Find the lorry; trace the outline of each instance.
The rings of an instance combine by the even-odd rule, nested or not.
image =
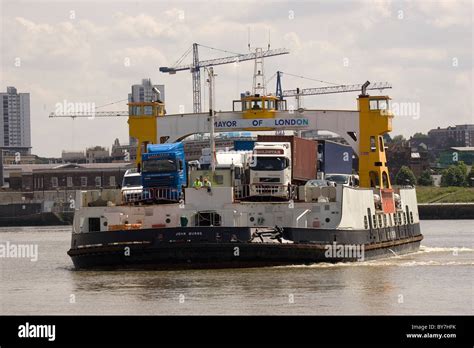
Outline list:
[[[187,184],[187,174],[184,147],[182,142],[167,144],[147,144],[146,153],[142,153],[141,173],[144,199],[151,201],[178,201],[182,196],[182,190]]]
[[[295,191],[291,188],[296,185],[303,185],[309,180],[316,178],[317,160],[317,144],[315,141],[292,136],[277,135],[273,136],[259,135],[255,144],[253,151],[253,156],[250,167],[250,192],[251,196],[267,196],[283,198],[292,198]]]

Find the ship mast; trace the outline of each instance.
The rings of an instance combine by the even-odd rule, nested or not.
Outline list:
[[[208,74],[209,90],[209,127],[210,147],[211,155],[210,164],[213,177],[214,176],[216,165],[216,159],[215,138],[214,140],[215,132],[215,75],[213,71],[213,67],[209,67],[207,70]]]
[[[253,86],[252,93],[254,96],[258,95],[262,96],[266,96],[265,76],[264,73],[264,63],[263,52],[262,48],[256,48],[255,51],[254,73],[253,78]]]

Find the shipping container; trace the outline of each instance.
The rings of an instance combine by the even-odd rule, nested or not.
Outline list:
[[[258,135],[257,142],[287,142],[291,144],[291,150],[292,156],[291,160],[292,170],[292,184],[300,184],[312,179],[316,179],[317,165],[317,142],[313,140],[305,139],[293,136],[277,135]]]
[[[255,141],[251,140],[235,140],[234,143],[234,150],[239,151],[252,151],[254,147]]]
[[[320,141],[318,145],[318,170],[327,174],[331,173],[346,174],[352,174],[353,170],[353,155],[354,153],[352,147],[348,145],[325,140],[326,141]]]

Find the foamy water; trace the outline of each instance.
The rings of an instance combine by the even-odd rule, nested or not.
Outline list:
[[[419,251],[410,254],[402,255],[394,255],[386,257],[382,259],[353,262],[325,263],[318,263],[307,265],[297,265],[277,266],[273,268],[326,268],[349,267],[364,267],[369,266],[373,267],[394,266],[401,267],[424,266],[439,266],[474,265],[474,249],[465,247],[432,247],[421,245]],[[407,259],[411,259],[417,255],[422,255],[428,253],[444,253],[451,254],[454,256],[465,255],[470,256],[470,259],[463,261],[439,261],[431,260],[423,261],[419,260],[413,261],[406,261]]]
[[[430,247],[422,245],[420,247],[419,253],[439,252],[449,252],[453,253],[453,255],[457,252],[473,252],[474,250],[474,249],[466,247]]]

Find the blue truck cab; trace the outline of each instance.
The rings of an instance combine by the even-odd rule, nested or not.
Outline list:
[[[187,178],[184,147],[181,142],[167,144],[151,144],[147,145],[147,152],[142,154],[142,162],[141,166],[142,178],[142,184],[145,198],[155,200],[178,200],[181,196],[182,190],[187,184]]]

